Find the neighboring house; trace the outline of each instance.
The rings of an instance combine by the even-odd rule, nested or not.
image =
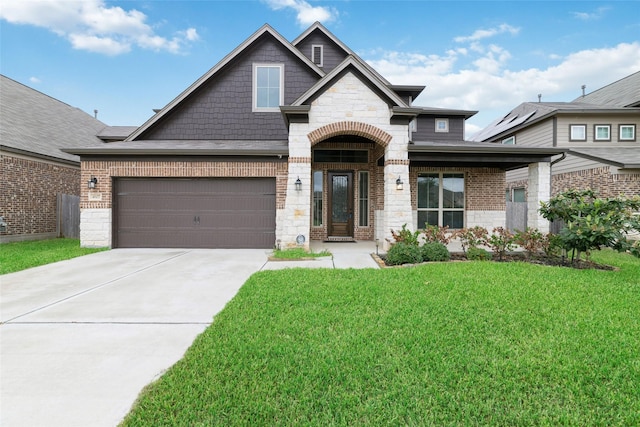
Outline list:
[[[532,147],[553,147],[569,149],[566,155],[554,159],[552,169],[552,195],[568,189],[594,189],[603,197],[613,197],[622,194],[629,196],[640,195],[640,140],[637,134],[640,124],[640,71],[570,102],[525,102],[472,137],[476,141]],[[507,173],[507,199],[515,201],[524,201],[527,188],[527,171],[522,169]]]
[[[19,83],[0,74],[0,173],[2,177],[0,193],[0,214],[2,225],[0,229],[0,242],[58,237],[57,208],[57,194],[80,195],[80,157],[60,150],[63,148],[103,144],[96,134],[106,127],[103,123],[82,111]]]
[[[290,43],[266,24],[123,141],[106,143],[102,147],[66,150],[82,157],[82,181],[97,178],[95,189],[82,188],[81,238],[83,246],[156,247],[261,248],[308,246],[310,240],[377,240],[385,247],[393,229],[424,227],[425,222],[456,228],[479,225],[491,228],[505,223],[505,170],[528,166],[530,185],[541,190],[532,194],[532,204],[549,198],[549,161],[562,149],[497,146],[464,141],[464,123],[476,112],[412,106],[424,86],[393,86],[318,22]],[[546,223],[535,212],[530,220],[544,229]]]

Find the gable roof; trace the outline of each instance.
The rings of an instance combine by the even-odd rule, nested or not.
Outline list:
[[[640,71],[639,71],[581,97],[577,98],[572,102],[577,102],[602,105],[624,107],[636,107],[640,106]]]
[[[155,123],[192,94],[213,76],[258,40],[266,35],[270,35],[278,41],[283,46],[292,53],[311,69],[321,77],[325,75],[324,71],[318,67],[308,58],[297,49],[269,25],[265,24],[258,30],[226,56],[173,100],[153,116],[128,137],[126,141],[133,140],[147,130]]]
[[[635,147],[611,147],[581,148],[571,148],[570,153],[580,157],[608,164],[625,169],[640,169],[640,151]]]
[[[107,126],[92,116],[78,109],[0,74],[0,146],[3,150],[48,159],[62,161],[66,163],[79,164],[80,158],[76,155],[61,151],[61,148],[79,148],[103,145],[102,141],[95,135]]]
[[[344,61],[318,81],[318,82],[303,94],[295,101],[290,105],[295,106],[301,106],[324,90],[328,85],[349,68],[356,70],[365,77],[368,81],[372,83],[375,88],[383,94],[394,104],[400,107],[409,107],[393,90],[391,90],[388,86],[375,72],[374,74],[367,65],[354,55],[350,55]]]
[[[292,42],[292,46],[297,46],[307,37],[316,30],[320,31],[345,52],[348,56],[352,56],[358,59],[365,67],[369,68],[369,71],[374,74],[386,85],[390,86],[392,84],[388,81],[374,69],[364,61],[351,49],[334,35],[325,27],[319,22],[317,21],[313,24]]]

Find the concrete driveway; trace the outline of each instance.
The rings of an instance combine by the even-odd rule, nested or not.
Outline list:
[[[194,340],[212,321],[213,316],[225,306],[251,274],[263,268],[267,260],[267,250],[225,250],[119,249],[82,257],[0,277],[0,426],[115,426],[126,414],[142,388],[157,378],[181,357]]]

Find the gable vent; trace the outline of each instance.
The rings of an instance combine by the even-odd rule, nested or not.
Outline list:
[[[323,45],[312,45],[311,60],[312,58],[313,63],[320,67],[323,67]]]

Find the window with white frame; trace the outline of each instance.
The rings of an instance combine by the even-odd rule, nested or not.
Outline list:
[[[572,124],[574,125],[570,125],[570,140],[573,141],[586,141],[586,125],[582,124]]]
[[[284,64],[254,64],[253,69],[253,111],[270,111],[279,112],[279,106],[283,105],[284,93]]]
[[[323,171],[313,171],[313,193],[312,216],[313,226],[322,226],[323,190]]]
[[[442,132],[444,133],[449,132],[449,119],[447,118],[436,118],[435,121],[435,132]]]
[[[316,65],[320,67],[323,67],[323,45],[312,45],[311,49],[312,51],[312,62]]]
[[[609,125],[594,125],[594,139],[597,141],[610,141],[611,139],[611,126]]]
[[[358,227],[369,227],[369,175],[368,171],[360,171],[358,175],[359,180],[358,185],[359,189],[358,194],[358,200],[359,216]]]
[[[426,224],[440,226],[447,226],[452,229],[459,229],[464,227],[465,185],[463,173],[425,173],[418,176],[417,190],[418,228],[424,228]]]
[[[502,140],[502,144],[505,145],[515,145],[515,140],[516,140],[515,136],[511,136],[507,138]]]
[[[635,141],[636,137],[636,133],[635,132],[636,130],[635,125],[619,125],[619,140],[622,141]]]

